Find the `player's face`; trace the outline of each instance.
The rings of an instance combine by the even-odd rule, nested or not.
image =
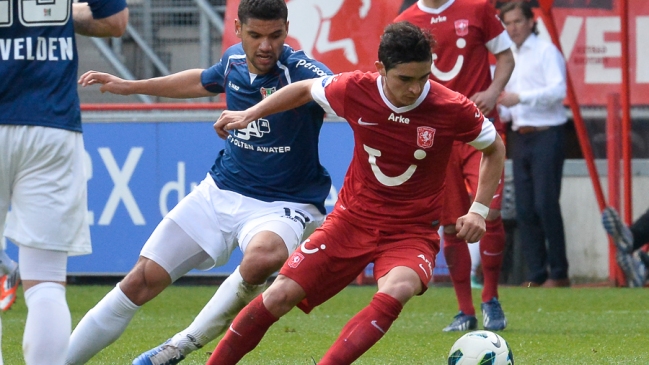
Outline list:
[[[241,39],[243,48],[246,55],[249,71],[255,74],[264,74],[270,71],[275,65],[283,49],[283,45],[288,33],[288,23],[281,19],[271,20],[262,20],[250,18],[246,23],[242,23],[237,19],[235,22],[235,29],[237,36]]]
[[[516,8],[507,12],[503,16],[503,22],[510,37],[515,44],[520,47],[532,32],[534,25],[534,19],[529,19],[524,16],[521,9]]]
[[[377,62],[376,66],[379,72],[383,77],[383,89],[385,94],[388,99],[394,106],[399,107],[413,104],[421,94],[425,85],[428,81],[430,75],[431,61],[413,62],[399,64],[387,71],[381,62]]]

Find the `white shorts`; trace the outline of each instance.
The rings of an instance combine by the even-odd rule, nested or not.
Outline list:
[[[293,252],[302,240],[306,239],[324,220],[324,216],[314,205],[280,201],[274,202],[265,202],[230,191],[218,189],[212,177],[208,174],[206,178],[189,194],[185,197],[164,217],[173,221],[197,244],[208,254],[210,259],[195,267],[204,270],[217,266],[221,266],[228,262],[233,251],[237,246],[244,252],[252,237],[261,231],[270,231],[279,235],[285,241],[289,254]],[[182,239],[175,240],[154,232],[141,251],[143,256],[153,259],[171,273],[184,261],[195,260],[195,252],[188,253],[187,257],[168,258],[168,263],[158,262],[158,257],[169,256],[157,251],[166,250],[180,252],[171,246],[184,244]],[[156,229],[165,229],[162,222]]]
[[[45,250],[64,251],[70,255],[89,254],[91,250],[89,226],[86,219],[87,211],[87,196],[86,175],[84,169],[85,150],[81,133],[48,127],[28,126],[0,125],[0,232],[6,220],[5,236],[17,244]],[[11,205],[11,214],[6,214]]]

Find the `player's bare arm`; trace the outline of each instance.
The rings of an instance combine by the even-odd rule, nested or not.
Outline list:
[[[75,3],[73,5],[73,17],[75,33],[87,36],[98,37],[120,37],[125,31],[127,26],[129,15],[129,10],[127,8],[115,14],[105,18],[97,19],[93,18],[91,10],[87,3]]]
[[[483,154],[480,166],[478,188],[476,194],[475,202],[489,208],[503,171],[505,158],[505,146],[500,136],[496,133],[496,139],[491,145],[481,150]],[[482,237],[486,229],[485,222],[485,217],[475,212],[470,212],[459,218],[456,223],[457,237],[465,240],[470,243],[479,241]]]
[[[496,63],[493,80],[489,87],[485,90],[474,94],[470,98],[485,115],[490,113],[495,108],[498,98],[508,81],[513,71],[515,63],[512,51],[508,49],[495,55],[496,59]]]
[[[313,100],[311,93],[311,87],[315,81],[320,81],[320,79],[309,79],[294,83],[282,88],[246,111],[224,111],[213,126],[218,135],[223,139],[227,138],[229,130],[245,128],[249,123],[259,118],[298,107],[307,103]]]
[[[201,82],[201,77],[202,69],[190,69],[166,76],[142,80],[125,80],[111,74],[94,71],[89,71],[83,74],[79,79],[78,83],[84,87],[95,84],[102,84],[100,91],[123,95],[141,94],[155,96],[173,98],[192,98],[214,96],[215,94],[205,89]]]

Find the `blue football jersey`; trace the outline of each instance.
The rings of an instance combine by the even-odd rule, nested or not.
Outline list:
[[[231,131],[224,148],[219,154],[211,170],[211,174],[219,188],[229,190],[264,201],[284,201],[313,204],[324,214],[324,201],[330,192],[331,180],[325,168],[320,164],[318,151],[319,133],[323,123],[324,111],[317,103],[311,102],[298,108],[264,117],[253,122],[245,129]],[[240,43],[227,49],[219,62],[202,73],[202,83],[208,91],[225,94],[227,106],[229,110],[244,110],[256,104],[282,87],[293,82],[333,74],[325,65],[308,57],[301,51],[296,51],[286,45],[274,69],[264,75],[250,75],[244,51]]]
[[[73,21],[72,0],[33,1],[29,0],[0,0],[0,73],[2,80],[0,84],[0,124],[45,126],[75,131],[81,131],[80,109],[76,83],[78,63]],[[126,7],[125,0],[87,0],[95,19],[104,18],[117,13]]]

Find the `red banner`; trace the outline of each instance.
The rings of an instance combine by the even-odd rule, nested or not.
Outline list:
[[[380,36],[385,26],[397,16],[404,2],[413,1],[377,0],[288,0],[289,16],[289,37],[287,43],[326,64],[335,72],[354,70],[374,70]],[[621,81],[621,45],[619,7],[619,0],[554,0],[553,11],[561,41],[561,47],[568,62],[568,67],[581,105],[606,106],[608,93],[619,92]],[[632,105],[649,105],[649,0],[627,0],[629,4],[630,53],[631,101]],[[239,41],[234,34],[234,26],[239,0],[228,0],[225,19],[226,29],[223,40],[225,48]],[[539,19],[541,35],[548,38],[546,28]]]

